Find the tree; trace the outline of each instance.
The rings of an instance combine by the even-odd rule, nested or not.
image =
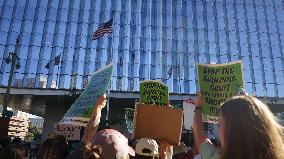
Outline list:
[[[29,124],[28,131],[24,139],[25,141],[29,142],[33,141],[35,137],[39,134],[39,132],[38,128],[34,126],[30,123]]]

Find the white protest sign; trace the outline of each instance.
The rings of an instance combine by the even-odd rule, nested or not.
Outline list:
[[[183,102],[184,118],[184,128],[188,130],[192,130],[192,128],[194,120],[194,111],[195,107],[193,99],[190,98],[184,101]]]
[[[57,134],[62,135],[68,140],[80,140],[80,126],[71,125],[65,124],[61,124],[55,123],[54,126],[54,130],[56,133]]]

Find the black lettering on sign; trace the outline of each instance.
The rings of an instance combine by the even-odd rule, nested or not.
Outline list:
[[[226,74],[231,74],[235,73],[235,68],[233,67],[215,68],[205,67],[203,67],[203,74],[211,75]]]
[[[209,87],[210,91],[226,91],[228,92],[230,89],[230,84],[226,84],[228,85],[220,85],[222,86],[218,85],[210,85],[210,89]]]
[[[226,101],[226,99],[214,99],[207,97],[206,96],[205,100],[207,104],[214,106],[219,106],[220,105]]]
[[[209,113],[213,115],[219,115],[219,109],[215,107],[209,107]]]

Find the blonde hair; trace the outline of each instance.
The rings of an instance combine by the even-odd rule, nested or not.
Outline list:
[[[232,98],[226,102],[221,106],[220,112],[225,121],[224,134],[224,146],[222,154],[222,159],[245,159],[243,158],[250,159],[284,159],[283,132],[283,127],[279,124],[277,120],[268,107],[268,106],[256,98],[248,96],[237,96]]]

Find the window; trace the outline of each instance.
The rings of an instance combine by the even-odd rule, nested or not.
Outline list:
[[[29,33],[31,33],[33,28],[33,21],[31,21],[27,20],[26,22],[25,20],[24,27],[24,32]]]
[[[58,10],[53,8],[49,8],[48,11],[48,19],[55,22],[57,17],[57,12]]]
[[[30,54],[31,54],[30,60],[31,59],[38,60],[39,57],[40,47],[34,46],[32,47],[31,48]]]
[[[45,8],[38,8],[37,17],[38,20],[44,21],[46,17],[46,15],[47,9]]]
[[[33,32],[38,33],[43,33],[44,26],[44,22],[38,21],[37,21],[35,25],[35,31]]]
[[[76,23],[70,22],[72,23],[68,23],[68,28],[67,33],[69,33],[75,35],[77,34],[77,30],[78,24]]]
[[[18,38],[19,33],[17,32],[10,32],[9,37],[9,39],[8,44],[13,45],[17,44],[16,43],[16,39]]]
[[[79,17],[78,18],[79,14],[79,10],[72,9],[71,12],[71,21],[73,22],[77,22]]]
[[[17,1],[17,5],[23,7],[25,7],[26,3],[26,0],[20,0],[22,1]]]
[[[18,55],[20,59],[20,60],[28,58],[27,57],[28,51],[28,47],[26,46],[20,46],[19,48]]]
[[[0,43],[1,45],[5,45],[7,40],[8,34],[7,32],[2,32],[1,30],[0,35],[1,33]],[[1,49],[1,51],[2,51],[2,50]]]
[[[58,12],[59,15],[60,13],[60,21],[67,22],[68,16],[68,10],[66,9],[60,9]]]
[[[10,20],[6,19],[2,19],[1,28],[0,26],[1,30],[1,31],[8,32],[9,30],[10,24]]]
[[[29,1],[29,6],[32,6],[30,7],[36,8],[37,3],[34,1]]]
[[[26,19],[33,20],[35,16],[35,8],[31,7],[27,7],[26,12],[27,12],[25,17],[24,18]]]
[[[24,45],[28,46],[30,42],[30,40],[31,34],[23,32],[22,35],[21,40],[21,44]]]
[[[24,12],[24,8],[22,7],[17,7],[15,15],[15,18],[21,20],[23,19]]]
[[[42,59],[49,61],[51,56],[52,48],[47,46],[44,46],[41,50],[40,55],[41,53]]]
[[[46,32],[49,33],[54,34],[55,28],[56,23],[51,21],[46,22],[47,24],[47,25],[46,28],[47,26]]]
[[[3,17],[7,19],[12,19],[12,17],[13,7],[6,5],[7,6],[3,7],[4,11],[4,16]]]
[[[12,22],[12,31],[16,32],[20,32],[22,21],[14,19]]]
[[[64,43],[65,35],[59,34],[58,34],[54,36],[55,44],[55,45],[60,47],[64,47]]]
[[[58,7],[59,1],[51,1],[51,2],[50,6],[55,9],[59,8]],[[63,1],[63,3],[64,3],[64,2]]]

